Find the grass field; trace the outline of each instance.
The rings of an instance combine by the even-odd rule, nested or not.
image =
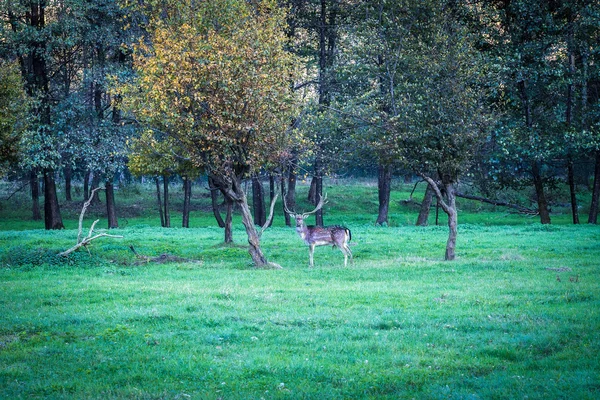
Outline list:
[[[190,228],[160,228],[150,208],[153,200],[142,190],[122,189],[117,200],[127,216],[120,218],[122,239],[99,239],[89,248],[62,260],[55,255],[76,243],[78,206],[65,213],[66,230],[54,232],[41,231],[39,222],[27,221],[26,200],[14,208],[3,202],[0,212],[0,398],[131,399],[347,399],[369,398],[408,399],[597,399],[600,392],[600,226],[571,226],[568,214],[553,214],[553,226],[541,226],[535,219],[464,203],[460,212],[457,262],[442,262],[447,231],[445,226],[414,227],[415,209],[401,203],[412,187],[395,188],[390,227],[374,227],[377,194],[371,184],[354,186],[330,186],[326,223],[345,223],[352,229],[354,262],[344,269],[341,252],[322,247],[315,250],[315,268],[308,269],[308,251],[292,229],[284,226],[281,214],[262,238],[263,249],[269,259],[283,265],[283,270],[255,270],[251,266],[241,225],[235,222],[235,246],[222,246],[222,233],[207,210],[207,198],[198,190]],[[137,264],[130,245],[149,257],[167,253],[195,260],[191,262]],[[102,211],[92,210],[85,226]]]

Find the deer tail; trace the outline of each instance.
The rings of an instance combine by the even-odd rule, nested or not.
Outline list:
[[[350,242],[352,239],[352,235],[350,229],[346,228],[345,227],[346,234],[348,238],[348,242]]]

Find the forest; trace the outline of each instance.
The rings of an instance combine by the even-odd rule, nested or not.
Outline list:
[[[597,1],[460,1],[448,0],[408,1],[179,1],[71,1],[43,2],[3,1],[0,37],[2,126],[1,170],[5,180],[29,182],[34,220],[43,218],[46,230],[63,228],[56,184],[64,188],[65,201],[71,201],[71,180],[83,182],[85,200],[95,186],[106,189],[109,229],[118,226],[114,189],[128,175],[152,177],[165,183],[177,176],[187,185],[200,176],[208,176],[211,187],[242,213],[251,244],[258,237],[252,222],[265,223],[264,207],[249,208],[241,182],[253,179],[254,203],[261,202],[260,181],[266,177],[281,183],[291,209],[295,202],[294,183],[298,175],[312,177],[314,204],[323,193],[323,176],[378,175],[379,205],[378,224],[386,224],[392,176],[423,179],[449,216],[450,235],[447,259],[453,259],[451,243],[456,227],[455,197],[459,191],[494,202],[514,205],[503,193],[507,189],[532,190],[531,203],[518,206],[536,212],[542,224],[550,223],[552,202],[571,203],[573,224],[583,219],[596,224],[600,192],[599,9]],[[569,198],[548,199],[548,189],[557,185],[568,185]],[[252,255],[257,266],[266,263],[258,248]],[[322,210],[316,212],[316,225],[323,225]]]

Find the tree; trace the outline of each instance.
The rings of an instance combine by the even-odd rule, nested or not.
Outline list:
[[[0,177],[9,172],[11,168],[17,165],[21,150],[20,144],[21,137],[27,126],[28,99],[24,89],[21,76],[18,70],[18,65],[14,62],[0,61]]]
[[[369,143],[372,150],[378,151],[385,146],[382,159],[391,158],[427,181],[437,197],[442,208],[448,216],[449,235],[444,259],[451,260],[455,258],[458,219],[455,199],[456,185],[461,175],[469,165],[484,132],[485,111],[482,105],[481,77],[482,63],[480,55],[472,45],[472,37],[455,15],[457,6],[453,1],[435,0],[418,3],[381,0],[367,5],[364,10],[367,17],[357,36],[356,46],[359,50],[353,53],[362,58],[348,60],[348,66],[358,78],[360,91],[354,89],[352,106],[346,113],[364,125],[357,133],[362,136],[362,143]]]
[[[23,147],[28,150],[24,155],[22,162],[32,171],[32,182],[37,179],[37,170],[41,171],[44,181],[44,217],[46,229],[63,229],[63,225],[57,196],[54,172],[60,161],[59,152],[61,145],[57,132],[53,131],[51,115],[52,107],[50,80],[51,72],[52,29],[58,25],[53,21],[47,25],[47,15],[48,4],[42,0],[23,4],[10,2],[2,16],[4,20],[0,32],[0,40],[3,44],[2,52],[18,59],[27,94],[35,101],[30,109],[30,127],[22,136]],[[32,190],[32,195],[38,192]],[[34,204],[39,200],[34,198]]]
[[[285,48],[285,12],[273,1],[264,0],[253,4],[236,0],[220,0],[212,2],[181,2],[179,6],[188,10],[172,20],[154,22],[151,31],[151,45],[139,44],[134,64],[138,77],[137,85],[126,90],[128,106],[140,121],[150,126],[159,123],[169,128],[168,133],[183,151],[180,156],[206,171],[216,186],[239,207],[248,238],[249,252],[257,268],[270,266],[260,247],[260,231],[255,227],[242,182],[263,166],[280,163],[291,138],[289,128],[295,102],[289,83],[295,72],[295,59]]]

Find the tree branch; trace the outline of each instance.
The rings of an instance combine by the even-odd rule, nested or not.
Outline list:
[[[444,211],[448,214],[451,212],[450,208],[446,202],[444,200],[443,196],[439,187],[433,179],[420,172],[417,172],[418,175],[422,177],[425,181],[427,181],[434,191],[438,200],[440,205]]]
[[[516,209],[521,213],[531,215],[536,215],[540,212],[538,210],[529,208],[516,204],[501,201],[497,200],[493,200],[478,196],[463,194],[465,193],[456,192],[456,196],[462,198],[478,201],[490,204],[497,206],[503,206]]]
[[[113,235],[105,233],[101,233],[93,236],[95,226],[99,221],[99,219],[95,220],[92,224],[86,237],[81,239],[83,228],[83,220],[85,213],[87,209],[91,203],[96,191],[100,190],[104,190],[104,188],[100,187],[93,189],[88,200],[84,204],[81,211],[79,219],[79,226],[78,231],[77,244],[69,249],[58,254],[60,256],[66,256],[71,253],[82,247],[86,247],[89,243],[98,238],[102,237],[123,238],[123,236],[119,235]],[[89,254],[89,248],[88,251]]]
[[[263,233],[271,224],[273,217],[275,204],[279,194],[275,194],[270,206],[270,212],[268,217],[265,223],[262,227],[258,233],[259,237],[261,237]]]

